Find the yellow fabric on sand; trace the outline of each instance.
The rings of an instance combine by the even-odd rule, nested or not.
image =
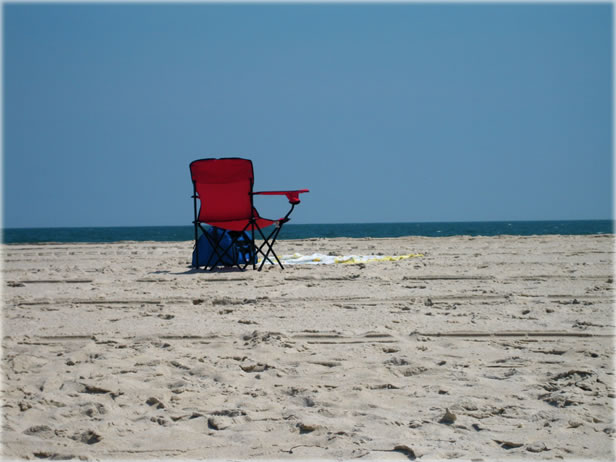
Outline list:
[[[352,256],[350,257],[343,257],[335,259],[334,263],[349,264],[355,264],[371,262],[390,261],[397,261],[406,259],[413,258],[423,257],[423,254],[406,254],[408,255],[390,256],[384,256],[364,258]]]

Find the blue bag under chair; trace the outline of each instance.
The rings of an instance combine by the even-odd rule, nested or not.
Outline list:
[[[198,266],[204,266],[208,267],[214,264],[218,260],[219,256],[212,246],[212,242],[218,242],[219,254],[232,245],[234,239],[236,239],[233,245],[218,262],[216,266],[232,266],[236,264],[241,264],[252,263],[251,256],[251,240],[248,234],[224,230],[216,227],[210,227],[206,229],[207,235],[203,234],[200,236],[197,242],[199,257]],[[192,266],[196,267],[196,249],[193,249]]]
[[[251,258],[251,247],[252,243],[251,239],[247,233],[231,232],[234,237],[237,236],[234,246],[236,247],[237,255],[237,264],[252,264],[253,262]]]
[[[224,230],[210,226],[206,231],[207,237],[205,233],[200,236],[197,242],[199,257],[198,266],[209,266],[218,260],[218,255],[212,246],[211,241],[218,242],[219,250],[221,253],[232,244],[232,237]],[[229,249],[219,261],[217,265],[221,265],[230,266],[234,264],[237,259],[237,252],[234,245],[233,248]],[[196,267],[196,249],[193,249],[192,265]]]

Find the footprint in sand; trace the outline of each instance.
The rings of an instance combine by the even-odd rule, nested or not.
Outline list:
[[[76,433],[70,438],[76,441],[89,445],[98,443],[102,440],[101,436],[92,430],[88,430],[80,433]]]
[[[51,438],[55,436],[53,429],[46,425],[37,425],[27,428],[23,433],[29,436],[35,436],[41,438]]]
[[[146,404],[155,408],[156,409],[163,409],[166,407],[163,402],[158,399],[154,397],[151,397],[146,400]]]

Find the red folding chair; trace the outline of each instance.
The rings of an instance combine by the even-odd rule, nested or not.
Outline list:
[[[215,252],[216,257],[209,269],[213,270],[218,264],[233,248],[240,237],[250,230],[251,244],[249,261],[242,266],[238,263],[235,264],[243,271],[252,261],[253,269],[256,269],[257,256],[261,254],[263,259],[259,268],[259,272],[266,261],[273,263],[269,258],[270,252],[283,270],[284,268],[273,248],[283,224],[290,220],[289,217],[296,205],[300,203],[299,194],[309,192],[307,189],[287,191],[271,191],[253,192],[254,175],[252,163],[249,159],[235,158],[210,158],[192,161],[190,169],[193,186],[195,249],[196,254],[195,267],[199,269],[198,241],[199,229],[207,238]],[[274,220],[261,217],[254,206],[252,198],[256,195],[286,195],[291,206],[285,217]],[[220,241],[212,240],[202,225],[206,224],[225,230],[232,238],[232,243],[225,248],[219,246]],[[264,241],[258,248],[255,244],[255,229]],[[266,238],[262,229],[274,225],[276,226]],[[197,208],[197,198],[201,204],[198,212]],[[208,263],[204,268],[208,270]]]

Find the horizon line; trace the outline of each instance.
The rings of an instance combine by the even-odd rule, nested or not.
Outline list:
[[[472,220],[434,221],[393,221],[371,222],[336,222],[314,223],[288,223],[284,226],[294,225],[292,226],[351,225],[369,225],[392,224],[432,224],[455,223],[521,223],[544,222],[561,222],[596,221],[610,221],[615,222],[616,218],[603,218],[581,219],[534,219],[526,220],[522,219],[508,220]],[[1,230],[40,229],[77,229],[100,228],[152,228],[175,227],[192,227],[192,224],[183,224],[181,225],[91,225],[69,226],[42,226],[26,227],[22,226],[16,227],[6,227],[2,226]]]

